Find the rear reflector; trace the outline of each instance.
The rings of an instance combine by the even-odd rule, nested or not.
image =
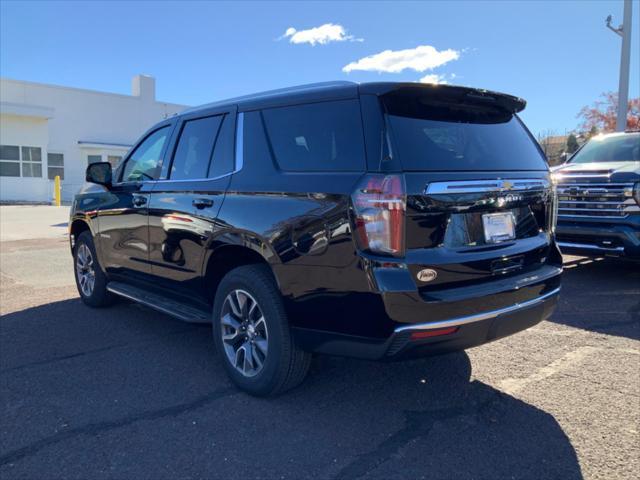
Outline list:
[[[417,340],[432,337],[446,335],[454,333],[458,330],[458,327],[450,327],[441,329],[420,331],[412,332],[410,338],[412,340]]]

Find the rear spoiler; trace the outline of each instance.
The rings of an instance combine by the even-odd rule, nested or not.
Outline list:
[[[368,83],[359,85],[360,94],[372,94],[384,97],[403,97],[418,96],[423,98],[428,97],[430,102],[437,103],[485,105],[489,107],[497,108],[513,114],[520,112],[526,107],[526,101],[521,98],[503,93],[486,90],[459,86],[406,83]]]

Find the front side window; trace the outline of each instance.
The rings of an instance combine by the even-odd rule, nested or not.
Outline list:
[[[134,151],[127,160],[123,170],[121,180],[124,182],[131,182],[157,180],[160,171],[163,149],[171,129],[167,126],[159,129],[148,136]]]
[[[64,155],[59,153],[47,153],[47,163],[48,177],[50,180],[54,180],[56,176],[59,176],[61,180],[64,180]]]
[[[594,137],[580,150],[576,154],[569,163],[615,162],[631,161],[640,162],[640,133],[630,133],[621,135],[607,136],[598,136]]]
[[[4,145],[0,145],[0,176],[13,177],[20,177],[20,150],[19,146]]]
[[[316,172],[331,171],[345,172],[364,170],[365,161],[362,125],[358,100],[345,100],[267,109],[262,111],[267,132],[277,163],[282,170]]]
[[[206,178],[210,163],[214,144],[217,136],[221,121],[222,116],[214,116],[186,121],[183,127],[175,152],[170,173],[169,178],[173,180],[198,179]]]

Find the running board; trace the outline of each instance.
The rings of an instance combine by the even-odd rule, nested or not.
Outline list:
[[[107,290],[117,295],[139,303],[153,309],[169,315],[186,322],[195,323],[210,323],[211,319],[210,312],[172,300],[144,289],[120,282],[116,282],[112,281],[107,284]]]

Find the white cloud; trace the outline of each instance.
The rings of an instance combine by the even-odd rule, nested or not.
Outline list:
[[[434,46],[424,45],[415,48],[395,51],[387,50],[361,59],[351,63],[343,67],[343,71],[348,73],[355,70],[366,71],[372,71],[392,73],[399,73],[407,69],[423,72],[443,65],[460,57],[460,52],[452,49],[438,51]]]
[[[298,30],[293,27],[289,27],[283,36],[278,39],[289,38],[289,42],[296,44],[308,43],[314,46],[317,44],[323,45],[331,42],[352,41],[363,42],[362,38],[356,38],[352,35],[348,35],[344,27],[338,24],[327,23],[320,26],[305,30]]]
[[[435,74],[429,74],[419,79],[420,84],[421,83],[430,84],[447,84],[446,76],[445,75]]]

